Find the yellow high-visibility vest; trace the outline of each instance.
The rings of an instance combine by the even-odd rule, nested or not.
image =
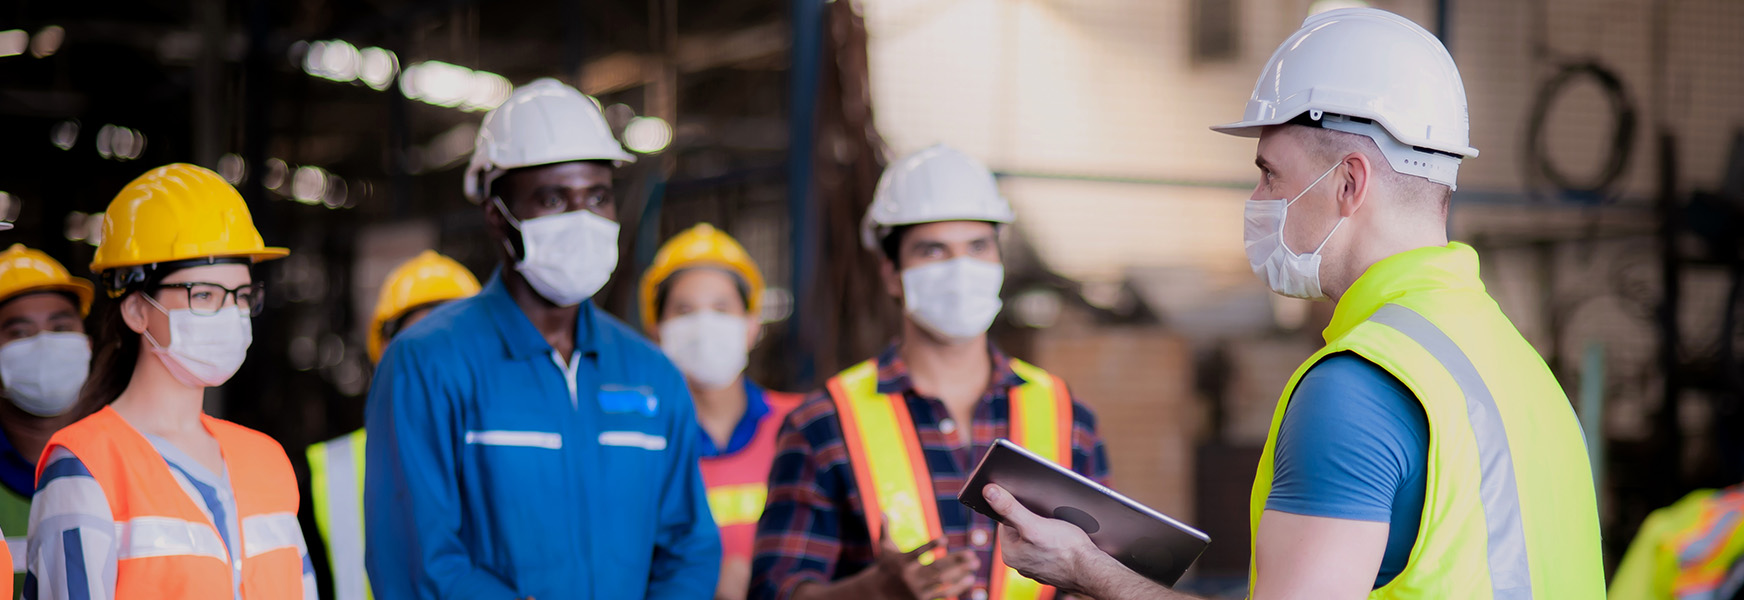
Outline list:
[[[897,547],[910,550],[943,535],[931,476],[902,393],[886,395],[877,393],[878,366],[875,358],[850,368],[830,380],[827,385],[838,412],[872,542],[877,545],[884,515],[890,517],[889,533]],[[1072,401],[1063,381],[1041,369],[1012,358],[1011,369],[1027,382],[1012,391],[1010,399],[1010,440],[1050,460],[1069,467],[1072,461]],[[993,568],[988,597],[994,600],[1040,600],[1054,597],[1055,590],[1029,579],[1004,565],[995,539]],[[943,550],[934,552],[933,558],[943,557]]]
[[[313,507],[317,525],[327,549],[335,600],[369,600],[371,596],[364,561],[363,491],[366,435],[363,429],[331,440],[311,445],[307,450],[311,476]]]
[[[1602,598],[1605,594],[1595,493],[1584,438],[1569,401],[1543,360],[1518,332],[1482,286],[1476,251],[1462,243],[1398,253],[1371,266],[1340,301],[1324,336],[1328,344],[1296,370],[1278,403],[1250,497],[1251,534],[1255,540],[1272,483],[1277,437],[1290,397],[1304,374],[1324,357],[1350,351],[1381,367],[1406,384],[1424,408],[1430,428],[1425,499],[1419,530],[1406,567],[1390,583],[1370,593],[1371,598],[1552,600]],[[1257,580],[1257,570],[1250,561],[1250,582]]]

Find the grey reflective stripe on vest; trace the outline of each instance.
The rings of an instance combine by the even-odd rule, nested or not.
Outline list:
[[[1533,593],[1517,483],[1508,437],[1494,399],[1476,367],[1452,339],[1419,313],[1400,305],[1389,304],[1381,307],[1369,320],[1398,330],[1428,351],[1451,375],[1465,398],[1467,416],[1478,448],[1481,471],[1480,497],[1487,528],[1487,554],[1493,597],[1497,600],[1532,599]]]
[[[353,445],[359,438],[354,435],[346,435],[326,443],[323,448],[327,461],[327,499],[330,531],[326,531],[335,598],[339,600],[363,600],[367,598],[365,573],[361,507],[359,502],[358,475]]]

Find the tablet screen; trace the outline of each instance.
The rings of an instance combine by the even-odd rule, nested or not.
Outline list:
[[[959,496],[961,503],[998,521],[998,517],[981,494],[987,484],[998,483],[1029,510],[1039,515],[1070,522],[1086,532],[1097,547],[1141,575],[1172,587],[1209,544],[1209,537],[1202,532],[1128,498],[1085,477],[1044,459],[1007,440],[1001,439],[984,456]]]

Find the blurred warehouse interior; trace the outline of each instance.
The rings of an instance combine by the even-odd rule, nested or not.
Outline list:
[[[362,340],[378,282],[392,266],[432,247],[487,277],[498,256],[484,238],[480,209],[461,198],[461,176],[481,114],[536,77],[558,77],[596,98],[637,163],[620,171],[621,267],[599,299],[619,316],[635,307],[633,282],[665,237],[705,220],[741,239],[770,277],[769,328],[752,361],[756,379],[799,392],[881,347],[897,330],[897,314],[855,232],[884,162],[939,141],[965,150],[994,168],[1019,217],[1007,235],[1006,310],[994,330],[1002,346],[1063,376],[1098,410],[1120,490],[1206,529],[1220,541],[1196,568],[1201,590],[1246,577],[1247,489],[1278,391],[1297,363],[1315,349],[1330,307],[1273,296],[1248,270],[1240,244],[1242,201],[1253,187],[1252,142],[1213,134],[1206,126],[1236,117],[1269,51],[1312,12],[1365,3],[1410,17],[1441,36],[1463,70],[1479,157],[1466,163],[1452,207],[1452,235],[1479,248],[1492,294],[1552,365],[1585,425],[1598,476],[1608,562],[1613,566],[1646,513],[1694,489],[1744,481],[1744,359],[1738,352],[1744,269],[1744,7],[1734,0],[683,0],[500,1],[16,0],[0,11],[0,212],[18,226],[0,238],[40,248],[87,277],[100,212],[123,184],[152,166],[183,160],[217,169],[243,191],[268,242],[292,247],[292,258],[265,266],[272,299],[243,372],[208,400],[210,411],[274,435],[290,450],[359,427],[370,368]]]

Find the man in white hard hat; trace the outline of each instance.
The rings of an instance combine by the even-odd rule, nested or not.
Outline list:
[[[1247,205],[1244,235],[1252,267],[1278,294],[1337,302],[1324,347],[1298,369],[1279,400],[1251,495],[1252,553],[1250,592],[1253,599],[1310,598],[1562,599],[1605,595],[1594,490],[1582,434],[1566,396],[1543,361],[1486,293],[1473,248],[1446,239],[1446,214],[1459,163],[1478,154],[1469,144],[1464,87],[1450,55],[1433,35],[1402,17],[1375,9],[1346,9],[1315,15],[1279,47],[1261,74],[1242,121],[1213,129],[1258,140],[1257,161],[1262,177]],[[984,491],[1010,527],[1001,530],[1006,562],[1037,578],[1105,600],[1182,597],[1140,577],[1100,551],[1073,525],[1036,516],[995,485]]]
[[[614,166],[633,159],[618,146],[593,100],[554,80],[543,79],[520,88],[483,120],[466,178],[468,197],[483,204],[483,220],[503,263],[477,295],[442,305],[397,335],[380,360],[366,410],[365,550],[369,581],[377,598],[511,598],[690,599],[709,597],[714,591],[722,552],[700,475],[694,410],[684,378],[659,349],[589,301],[617,265],[617,226],[612,184]]]
[[[994,522],[955,500],[975,464],[997,438],[1007,438],[1096,480],[1107,481],[1107,460],[1090,410],[1073,398],[1063,381],[990,345],[986,332],[1001,308],[1003,269],[997,231],[1014,217],[986,167],[954,149],[936,145],[899,160],[885,170],[863,224],[863,241],[868,250],[883,252],[881,274],[887,293],[903,304],[905,316],[901,339],[879,356],[840,373],[785,420],[770,473],[768,501],[758,526],[751,598],[768,599],[1035,599],[1051,591],[999,564]]]

